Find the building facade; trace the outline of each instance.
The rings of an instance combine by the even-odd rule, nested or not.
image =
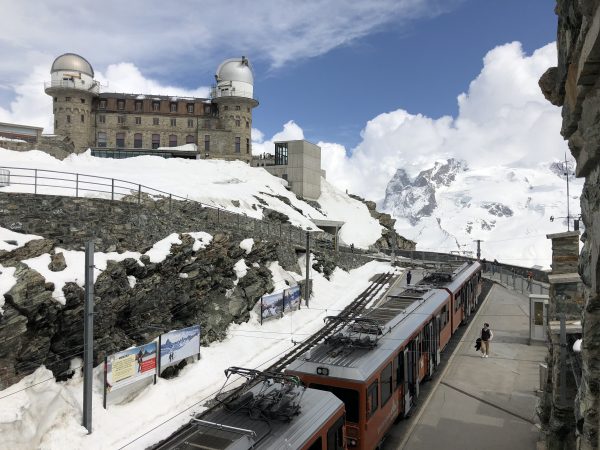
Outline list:
[[[51,81],[45,85],[45,92],[52,97],[55,134],[68,137],[74,144],[75,152],[83,152],[89,148],[99,156],[127,157],[142,154],[157,154],[163,156],[174,154],[184,157],[212,158],[251,161],[251,151],[252,109],[259,104],[253,97],[253,74],[249,60],[244,57],[225,60],[219,67],[215,76],[216,82],[211,91],[210,98],[188,98],[159,95],[100,92],[100,85],[94,78],[94,70],[86,59],[76,54],[68,53],[57,57],[51,68]],[[166,151],[185,144],[195,144],[182,152]]]
[[[251,164],[256,167],[262,167],[273,175],[282,178],[287,181],[290,190],[299,196],[311,200],[317,200],[321,194],[321,177],[325,177],[325,173],[321,168],[321,148],[318,146],[305,140],[291,140],[293,141],[277,142],[274,143],[275,148],[274,155],[267,154],[262,157],[255,157]]]

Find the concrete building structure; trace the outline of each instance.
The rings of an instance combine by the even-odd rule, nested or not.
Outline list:
[[[261,157],[255,157],[251,164],[256,167],[264,167],[267,171],[273,175],[287,180],[290,188],[296,195],[311,200],[317,200],[321,194],[321,177],[325,177],[325,172],[321,168],[321,148],[314,144],[304,140],[291,140],[293,141],[275,142],[275,151],[274,155],[268,155]]]
[[[66,136],[73,142],[75,151],[79,153],[91,148],[94,155],[109,157],[127,157],[142,154],[157,154],[168,157],[171,152],[156,152],[161,147],[177,147],[183,144],[197,144],[197,151],[191,155],[179,153],[180,157],[211,158],[251,161],[251,149],[252,109],[259,104],[253,97],[253,74],[249,60],[245,57],[228,59],[220,65],[215,76],[216,82],[212,89],[210,98],[189,98],[160,95],[100,92],[100,84],[95,80],[92,65],[84,58],[71,52],[57,57],[51,68],[51,81],[45,84],[45,92],[53,98],[54,128],[57,135]]]

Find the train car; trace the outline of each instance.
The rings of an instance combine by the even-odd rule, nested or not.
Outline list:
[[[212,449],[217,450],[248,450],[252,449],[269,450],[294,449],[305,450],[345,450],[344,403],[332,394],[304,387],[296,377],[232,367],[226,371],[228,378],[231,374],[246,376],[252,381],[247,389],[243,387],[233,396],[219,401],[218,405],[202,415],[195,417],[183,431],[155,447],[155,450],[173,449],[182,450]]]
[[[451,316],[453,305],[453,292],[457,292],[454,285],[451,290],[431,286],[433,277],[407,289],[399,295],[388,297],[385,302],[370,310],[360,318],[345,323],[341,332],[329,338],[289,365],[285,372],[299,377],[308,387],[333,393],[344,402],[346,410],[346,429],[348,448],[364,450],[377,448],[396,419],[409,414],[419,394],[420,384],[433,374],[440,361],[440,353],[447,343],[453,331]],[[446,281],[436,283],[445,286],[455,281],[464,288],[471,278],[478,279],[476,265],[468,264],[448,274]],[[328,321],[341,320],[329,316]]]

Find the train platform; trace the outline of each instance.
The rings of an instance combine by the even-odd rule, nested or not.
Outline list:
[[[499,283],[494,285],[444,366],[434,379],[424,384],[419,406],[410,418],[402,421],[392,429],[389,437],[384,444],[384,449],[425,450],[441,448],[445,450],[535,450],[540,432],[536,423],[535,410],[538,399],[536,392],[539,387],[539,363],[544,361],[547,350],[544,345],[528,345],[529,329],[528,315],[529,301],[527,296],[508,289]],[[490,349],[490,358],[482,358],[480,353],[475,351],[474,344],[485,321],[489,323],[494,334]]]

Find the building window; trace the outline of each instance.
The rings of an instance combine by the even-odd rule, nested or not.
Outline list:
[[[248,120],[246,120],[245,123],[246,128],[248,129],[250,128],[250,124]]]
[[[66,97],[65,100],[66,102],[70,102],[71,101],[71,97]]]
[[[190,113],[194,113],[194,104],[192,103],[188,103],[187,106],[187,112]]]
[[[172,102],[170,104],[170,111],[173,112],[177,112],[177,104],[178,103]]]
[[[159,118],[153,118],[153,125],[158,126],[159,124]]]
[[[194,119],[188,119],[187,124],[189,128],[194,127]]]
[[[106,109],[107,101],[104,99],[103,99],[99,101],[99,109]]]
[[[191,134],[186,136],[186,144],[189,144],[196,143],[196,139],[195,135],[191,135]]]
[[[85,121],[85,117],[84,114],[81,114],[80,118],[82,123],[86,122]]]
[[[250,107],[247,107],[247,112],[250,113]]]
[[[53,97],[54,102],[57,102],[57,97]]]
[[[235,121],[235,125],[238,127],[242,126],[241,125],[241,123],[240,119],[236,119]]]
[[[210,114],[211,112],[211,106],[209,105],[205,105],[204,108],[204,113],[206,114]]]
[[[141,125],[141,117],[135,117],[135,124],[137,125]]]
[[[176,125],[176,120],[177,119],[174,118],[170,119],[170,123],[172,127],[175,127]]]
[[[97,146],[100,147],[106,147],[107,145],[107,137],[106,132],[98,132],[97,135]]]
[[[276,143],[275,146],[275,165],[287,165],[288,163],[288,150],[287,143]]]
[[[143,107],[143,105],[142,101],[136,101],[135,104],[135,111],[142,111]]]
[[[158,134],[152,134],[152,149],[156,149],[160,147],[160,135]]]
[[[125,100],[118,100],[117,103],[117,109],[120,110],[124,110],[125,108]]]
[[[82,104],[85,104],[85,100],[86,99],[82,98],[80,100]]]
[[[210,129],[211,128],[211,124],[210,120],[206,119],[204,122],[204,126],[206,129]]]
[[[240,153],[241,150],[240,145],[240,137],[236,137],[235,140],[235,153]]]
[[[155,111],[159,111],[160,109],[160,102],[158,101],[153,101],[152,104],[152,110]]]
[[[169,147],[176,147],[177,145],[177,135],[172,134],[170,135],[169,136]]]
[[[98,122],[102,124],[104,124],[106,121],[106,116],[104,115],[98,115]]]
[[[118,124],[125,124],[126,120],[126,116],[122,115],[121,115],[119,116],[118,117]]]
[[[55,127],[54,125],[55,131],[57,129],[58,125],[58,120],[55,120]]]
[[[119,148],[124,148],[125,146],[125,133],[123,132],[120,132],[116,133],[116,147]]]
[[[235,108],[236,111],[240,111],[240,106],[238,105],[236,105]]]
[[[134,148],[142,148],[142,134],[140,133],[135,133],[134,136]]]
[[[228,105],[224,105],[224,110],[227,111],[228,109]]]
[[[67,123],[71,123],[71,116],[69,115],[67,115],[66,118]]]
[[[392,377],[392,363],[389,363],[383,370],[380,377],[381,383],[381,402],[382,406],[386,404],[389,399],[391,398],[393,390]]]
[[[210,135],[205,135],[204,140],[204,151],[208,153],[210,150]]]
[[[250,139],[248,138],[246,138],[246,144],[247,154],[250,154]]]

